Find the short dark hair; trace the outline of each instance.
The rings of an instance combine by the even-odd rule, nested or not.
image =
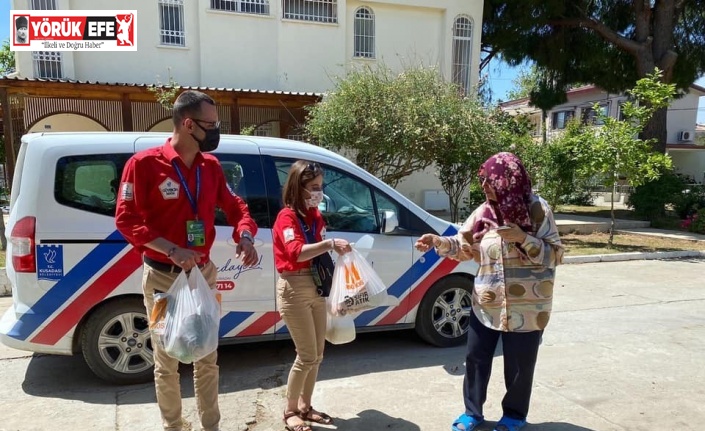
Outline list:
[[[16,29],[23,28],[27,28],[28,26],[28,20],[26,16],[20,16],[15,19],[15,21]]]
[[[177,128],[185,118],[200,117],[202,103],[205,102],[211,105],[215,106],[216,104],[212,98],[206,94],[198,91],[188,90],[181,93],[174,102],[172,118],[174,124]]]

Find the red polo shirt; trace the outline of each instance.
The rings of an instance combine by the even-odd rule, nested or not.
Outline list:
[[[197,198],[198,219],[203,221],[205,229],[205,246],[190,247],[205,254],[209,259],[209,253],[215,239],[215,210],[217,206],[225,212],[229,225],[234,226],[233,239],[238,243],[241,232],[246,230],[255,235],[258,227],[250,216],[246,203],[232,192],[227,185],[220,163],[213,155],[198,153],[189,170],[171,145],[169,137],[165,145],[136,153],[126,163],[122,176],[116,210],[116,226],[123,236],[145,256],[164,263],[173,263],[164,254],[143,246],[161,236],[183,248],[187,248],[186,221],[197,219],[178,174],[172,163],[177,163],[194,200],[196,196],[197,170],[200,170],[200,192]]]
[[[273,237],[273,244],[275,265],[278,272],[289,271],[310,268],[311,261],[297,262],[299,256],[302,248],[307,242],[299,219],[296,212],[292,208],[285,207],[279,213],[272,229]],[[318,208],[309,208],[304,219],[305,224],[311,229],[315,221],[315,237],[317,242],[322,241],[325,231],[325,222]]]

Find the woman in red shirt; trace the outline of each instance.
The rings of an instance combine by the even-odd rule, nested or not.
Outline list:
[[[311,259],[333,250],[343,255],[352,249],[345,239],[325,239],[325,223],[317,206],[323,201],[323,171],[318,164],[300,160],[292,164],[283,191],[283,202],[285,206],[278,215],[273,228],[273,242],[275,265],[280,275],[277,285],[277,306],[295,344],[297,355],[289,375],[287,385],[287,405],[283,415],[286,428],[291,431],[312,431],[305,421],[327,424],[334,422],[330,416],[312,408],[311,399],[324,350],[326,326],[326,299],[320,296],[312,276]],[[307,243],[305,233],[311,230],[317,242]]]

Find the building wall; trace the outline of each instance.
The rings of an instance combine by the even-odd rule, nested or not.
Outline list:
[[[40,120],[27,131],[27,133],[56,132],[89,131],[106,131],[107,129],[97,122],[85,116],[74,114],[55,114]]]
[[[691,92],[679,99],[673,101],[669,108],[667,123],[667,143],[686,143],[679,141],[679,134],[684,131],[690,132],[693,137],[689,142],[694,142],[694,135],[697,116],[697,111],[700,95],[699,93]]]
[[[56,0],[60,9],[85,10],[109,10],[114,9],[137,10],[137,52],[62,52],[65,78],[90,81],[143,83],[168,82],[169,76],[182,85],[316,92],[325,92],[333,86],[332,77],[342,75],[351,64],[375,64],[383,61],[395,71],[413,65],[437,65],[448,79],[451,70],[452,32],[455,18],[462,15],[473,20],[472,84],[477,84],[480,49],[482,0],[408,0],[338,1],[338,23],[316,23],[282,18],[282,0],[270,0],[270,14],[266,16],[211,10],[209,0],[184,1],[185,47],[161,46],[159,28],[159,6],[157,1],[125,0],[117,4],[112,0]],[[353,59],[354,11],[361,6],[371,8],[375,15],[375,60]],[[31,52],[17,53],[17,70],[22,77],[34,77]],[[13,9],[28,9],[29,0],[12,0]]]
[[[690,176],[695,182],[705,184],[705,150],[701,149],[695,150],[675,150],[671,149],[667,153],[672,157],[673,165],[678,173]]]

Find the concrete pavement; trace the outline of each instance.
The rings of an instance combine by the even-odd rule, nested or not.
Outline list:
[[[558,270],[553,317],[543,339],[535,379],[535,386],[527,431],[587,431],[700,430],[705,422],[705,361],[705,287],[702,282],[705,260],[657,260],[561,266]],[[315,426],[314,430],[335,429],[343,431],[448,431],[450,422],[463,410],[461,397],[464,348],[437,349],[422,343],[412,331],[361,335],[350,345],[328,346],[313,404],[337,417],[336,426]],[[48,430],[95,431],[160,430],[152,384],[123,387],[108,386],[92,376],[80,357],[28,356],[0,345],[0,410],[0,431]],[[224,347],[220,348],[222,430],[277,431],[284,429],[280,421],[286,377],[295,354],[289,341]],[[489,431],[501,414],[503,389],[501,353],[497,353],[485,411],[489,422],[479,430]],[[182,382],[186,418],[196,421],[190,367],[184,366]],[[11,298],[0,298],[0,312],[9,306]]]

